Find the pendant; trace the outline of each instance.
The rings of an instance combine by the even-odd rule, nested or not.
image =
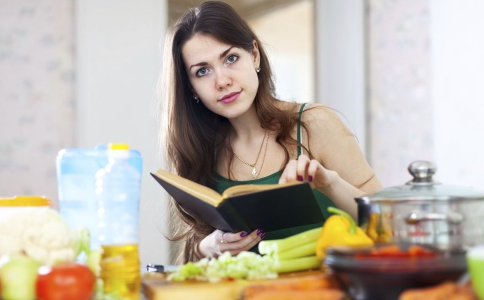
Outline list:
[[[256,168],[254,167],[251,173],[252,174],[254,178],[256,178],[257,172]]]

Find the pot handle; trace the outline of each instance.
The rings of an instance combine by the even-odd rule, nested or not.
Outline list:
[[[456,213],[451,212],[446,214],[444,213],[428,213],[424,214],[412,213],[406,216],[404,219],[407,224],[412,224],[410,225],[419,224],[420,222],[433,221],[445,221],[448,223],[455,225],[460,224],[464,219],[463,215]]]

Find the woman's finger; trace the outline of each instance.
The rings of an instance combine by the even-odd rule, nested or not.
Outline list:
[[[281,177],[279,181],[279,183],[284,183],[293,181],[297,180],[297,173],[296,175],[297,166],[298,162],[295,160],[290,160],[286,166]]]
[[[300,181],[308,180],[307,175],[308,167],[310,163],[310,158],[305,155],[301,155],[298,157],[297,164],[297,180]]]
[[[231,243],[236,242],[248,236],[250,234],[244,231],[240,231],[242,232],[234,233],[224,232],[221,237],[221,242],[224,243]]]
[[[243,248],[245,247],[253,241],[258,239],[260,234],[261,235],[262,235],[262,231],[258,230],[254,230],[253,232],[249,234],[245,232],[242,232],[234,234],[228,234],[228,233],[224,235],[226,242],[227,241],[226,245],[225,249],[232,250],[232,249]],[[230,240],[230,242],[229,242],[226,240]],[[227,236],[230,235],[230,237]]]
[[[322,168],[321,164],[316,160],[312,159],[314,160],[311,160],[307,169],[307,173],[308,177],[307,180],[310,182],[312,182],[315,178],[320,167]]]
[[[263,239],[260,237],[264,235],[259,232],[261,231],[253,231],[251,234],[240,240],[227,245],[227,250],[228,252],[229,250],[232,255],[236,255],[241,252],[250,250],[250,249]]]

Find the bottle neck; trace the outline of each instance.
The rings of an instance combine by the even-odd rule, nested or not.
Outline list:
[[[128,160],[130,156],[130,151],[128,150],[108,150],[108,153],[109,161],[118,160]]]

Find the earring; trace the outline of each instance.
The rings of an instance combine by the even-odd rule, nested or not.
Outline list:
[[[198,104],[200,100],[199,99],[197,95],[193,94],[193,98],[197,101],[197,105]]]
[[[261,69],[259,66],[257,69],[256,67],[256,72],[259,73]]]

